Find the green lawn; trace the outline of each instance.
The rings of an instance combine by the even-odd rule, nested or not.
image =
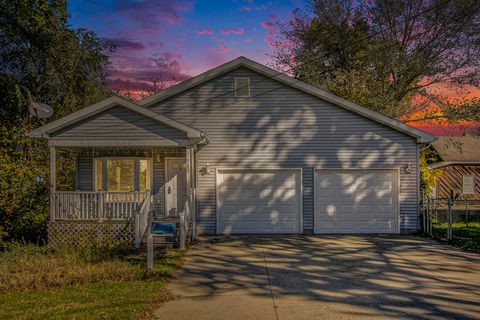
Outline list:
[[[150,311],[169,297],[164,288],[164,281],[154,280],[133,281],[117,282],[107,281],[79,287],[72,287],[43,291],[32,291],[24,293],[8,293],[0,296],[0,319],[128,319],[148,317]]]
[[[460,222],[453,224],[453,231],[454,239],[449,243],[463,248],[477,251],[480,250],[480,222],[471,222],[467,224]],[[432,226],[434,235],[441,238],[445,238],[447,234],[448,223],[435,224],[435,222]]]
[[[151,312],[157,308],[160,303],[169,299],[170,295],[164,285],[172,278],[183,258],[183,252],[173,250],[166,252],[162,258],[155,259],[155,271],[146,272],[145,267],[139,264],[117,258],[99,262],[82,262],[63,253],[35,249],[12,253],[0,254],[0,303],[0,319],[143,319],[151,317]],[[75,268],[87,270],[75,277],[70,270]],[[13,269],[17,263],[18,271]],[[35,276],[29,276],[33,272]],[[23,263],[25,268],[19,264]]]

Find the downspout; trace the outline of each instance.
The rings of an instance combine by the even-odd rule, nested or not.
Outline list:
[[[193,187],[192,189],[194,202],[194,214],[192,218],[194,225],[192,229],[196,229],[198,225],[198,218],[197,213],[199,210],[196,194],[198,178],[198,162],[197,151],[199,146],[208,144],[209,140],[208,136],[204,133],[201,133],[201,140],[192,144],[191,146],[192,148],[191,161],[193,165],[193,168],[191,168],[193,174],[191,179]],[[196,230],[192,230],[193,234],[191,235],[196,239]]]

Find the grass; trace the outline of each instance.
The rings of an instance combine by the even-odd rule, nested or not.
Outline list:
[[[464,222],[458,222],[453,224],[453,231],[454,239],[449,242],[454,245],[468,250],[480,251],[480,222],[469,222],[467,226]],[[446,237],[447,233],[448,223],[442,223],[440,224],[433,224],[432,226],[434,235],[438,236],[442,238]]]
[[[121,258],[110,258],[97,261],[86,261],[70,250],[62,250],[29,246],[19,248],[0,254],[0,319],[122,319],[149,318],[160,303],[171,298],[164,285],[172,278],[183,259],[183,252],[176,250],[166,251],[164,255],[155,261],[155,270],[146,272],[144,265]]]

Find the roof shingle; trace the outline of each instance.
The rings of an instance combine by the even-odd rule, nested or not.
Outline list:
[[[470,134],[468,134],[464,136],[447,136],[439,137],[437,141],[433,142],[432,145],[444,162],[480,162],[480,137]]]

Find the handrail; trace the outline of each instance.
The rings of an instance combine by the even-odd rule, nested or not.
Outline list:
[[[151,193],[148,189],[139,210],[135,214],[135,248],[139,248],[142,240],[148,228],[149,222],[150,211],[151,203]]]
[[[180,241],[180,249],[185,249],[187,236],[190,224],[192,219],[191,218],[190,201],[188,201],[188,197],[184,205],[184,210],[179,213]]]

